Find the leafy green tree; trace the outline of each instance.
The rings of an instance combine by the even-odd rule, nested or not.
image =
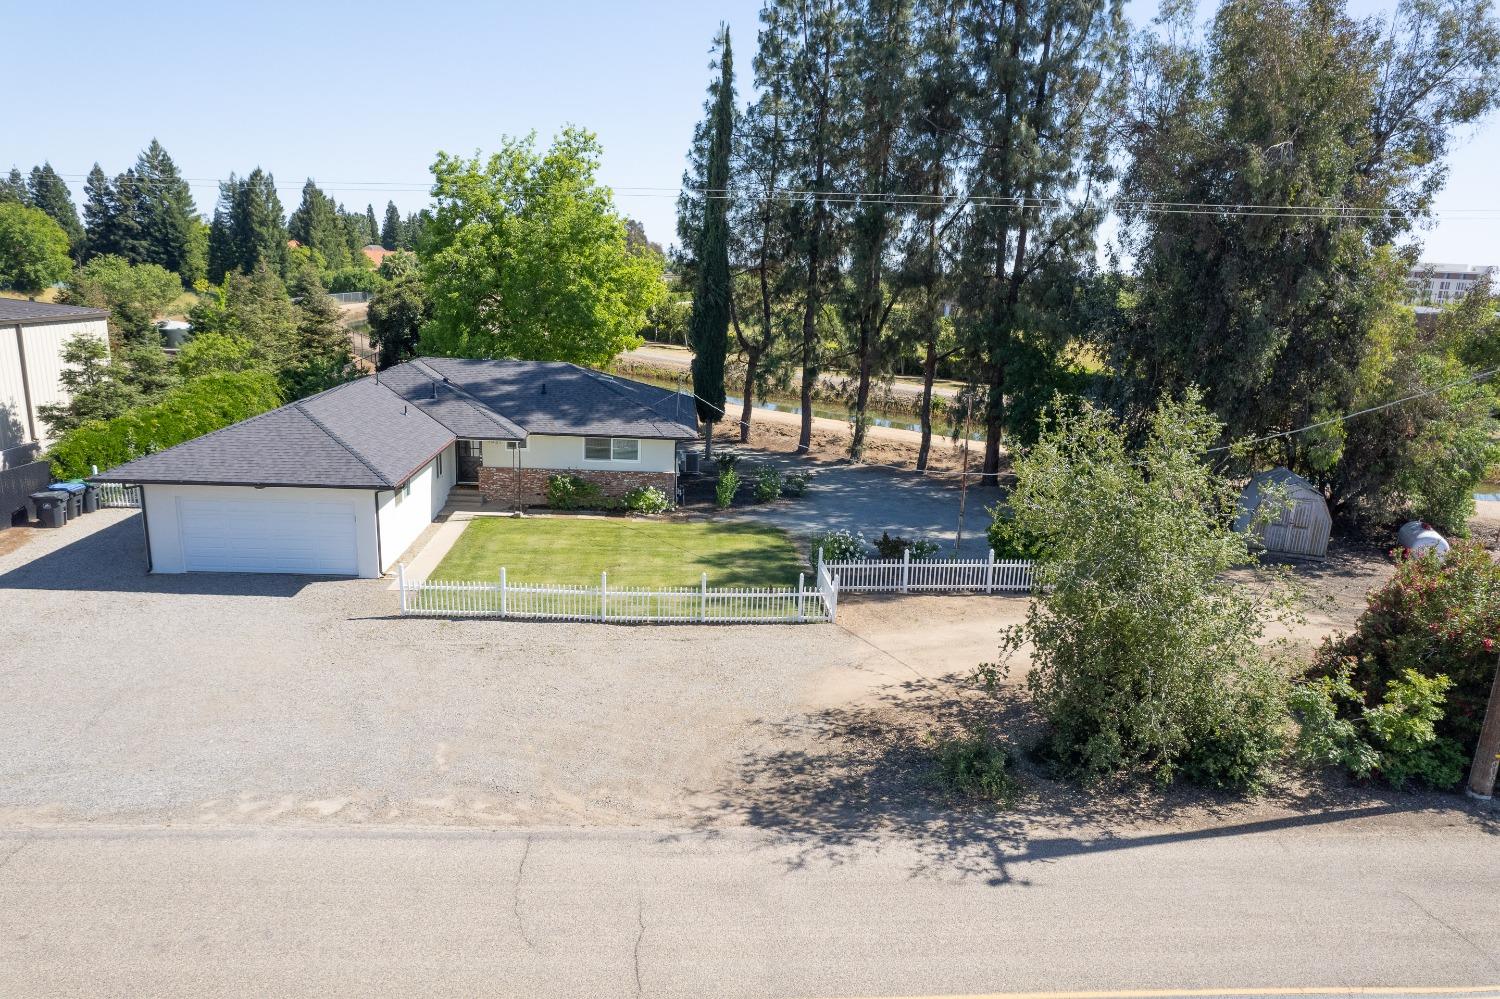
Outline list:
[[[405,237],[403,221],[399,211],[393,201],[388,201],[385,211],[383,227],[380,231],[379,242],[386,250],[393,250],[407,248],[403,245]]]
[[[195,229],[198,224],[197,209],[188,184],[182,177],[174,161],[154,137],[148,148],[140,153],[133,170],[139,194],[136,208],[139,218],[143,253],[136,263],[153,263],[182,276],[183,283],[191,285],[190,274],[195,267]]]
[[[380,269],[383,280],[371,298],[368,309],[369,339],[379,353],[378,367],[384,369],[416,355],[419,335],[430,314],[420,271],[410,253],[395,253],[386,257]]]
[[[704,424],[705,455],[711,455],[713,426],[723,418],[725,402],[724,369],[732,304],[727,198],[711,192],[727,192],[731,185],[730,163],[736,117],[731,38],[727,25],[722,25],[715,41],[719,78],[710,86],[705,133],[707,156],[703,218],[694,250],[696,279],[689,323],[689,338],[693,351],[691,370],[698,417]]]
[[[250,341],[237,335],[218,332],[196,333],[179,351],[177,357],[178,374],[184,380],[191,380],[208,374],[245,371],[265,367],[256,359],[254,348]]]
[[[112,360],[106,341],[90,335],[76,335],[64,344],[62,353],[63,369],[60,374],[60,383],[66,393],[68,401],[40,406],[38,412],[53,437],[59,437],[91,421],[108,420],[120,415],[139,401],[139,396],[129,384],[120,365]]]
[[[46,288],[65,279],[72,269],[67,236],[61,227],[43,211],[18,202],[2,202],[0,206],[0,285],[31,295],[38,294]]]
[[[96,256],[74,272],[67,285],[66,298],[69,303],[109,310],[113,331],[129,343],[146,342],[156,338],[156,321],[161,312],[182,292],[178,276],[155,264],[132,264],[117,255]]]
[[[80,258],[84,247],[85,237],[83,227],[67,186],[49,163],[33,167],[28,180],[28,204],[44,212],[60,226],[68,238],[75,260]]]
[[[1184,10],[1140,47],[1134,74],[1140,82],[1125,118],[1131,164],[1123,180],[1125,237],[1139,272],[1127,318],[1113,333],[1111,361],[1144,407],[1158,392],[1197,382],[1231,437],[1269,435],[1358,409],[1385,329],[1399,308],[1401,264],[1389,246],[1427,216],[1444,174],[1444,155],[1456,131],[1486,115],[1500,96],[1500,29],[1488,0],[1401,0],[1390,19],[1357,21],[1339,0],[1246,0],[1222,6],[1203,39],[1194,34]],[[1336,503],[1346,465],[1331,441],[1318,435],[1284,435],[1262,445],[1250,458],[1291,466],[1322,485]],[[1287,206],[1287,211],[1160,212],[1146,207],[1163,203]]]
[[[601,151],[593,134],[569,126],[545,154],[537,154],[533,138],[509,139],[486,161],[439,154],[434,166],[436,208],[418,247],[434,316],[422,333],[422,350],[439,356],[514,357],[603,365],[636,343],[647,309],[666,294],[659,263],[628,251],[623,221],[614,209],[609,191],[595,181]]]
[[[1024,624],[1005,633],[1002,663],[1029,642],[1034,648],[1027,685],[1047,726],[1044,752],[1063,772],[1085,779],[1141,774],[1166,784],[1180,777],[1215,787],[1253,788],[1284,749],[1284,682],[1255,642],[1278,605],[1255,590],[1223,579],[1224,570],[1254,562],[1246,536],[1230,529],[1239,490],[1211,471],[1205,455],[1220,429],[1194,396],[1183,402],[1162,401],[1147,419],[1143,444],[1133,451],[1121,424],[1107,411],[1085,406],[1053,414],[1038,444],[1016,460],[1017,485],[1008,498],[1015,528],[1039,547],[1035,595]],[[981,668],[990,680],[1000,667]]]

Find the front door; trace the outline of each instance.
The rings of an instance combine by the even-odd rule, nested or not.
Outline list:
[[[473,484],[478,482],[479,470],[482,464],[482,442],[475,440],[461,440],[456,443],[457,469],[457,482]]]

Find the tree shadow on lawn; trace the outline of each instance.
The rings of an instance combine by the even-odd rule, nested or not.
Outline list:
[[[869,703],[828,709],[785,723],[761,723],[765,742],[741,760],[734,778],[716,791],[717,808],[701,816],[699,829],[710,836],[728,820],[771,833],[775,844],[792,847],[790,866],[841,862],[863,847],[894,843],[914,848],[920,858],[912,873],[982,878],[989,885],[1030,883],[1017,869],[1024,864],[1098,852],[1365,820],[1397,822],[1438,818],[1472,822],[1500,836],[1500,816],[1478,814],[1459,795],[1407,793],[1352,786],[1337,775],[1314,779],[1286,773],[1262,797],[1246,798],[1182,786],[1167,789],[1125,783],[1088,789],[1055,779],[1021,752],[1014,752],[1024,791],[1009,808],[948,799],[939,781],[931,749],[932,736],[987,725],[1012,748],[1035,743],[1042,726],[1020,686],[1006,686],[994,698],[978,694],[964,678],[950,676],[939,682],[911,681],[889,688]]]

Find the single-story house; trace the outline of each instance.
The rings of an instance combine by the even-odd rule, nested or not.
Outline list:
[[[151,571],[162,573],[201,571],[300,573],[376,577],[389,569],[445,505],[455,485],[471,485],[486,501],[507,509],[546,502],[547,479],[560,472],[580,476],[614,497],[646,484],[675,496],[681,444],[698,436],[698,426],[692,397],[566,363],[420,357],[109,470],[93,481],[140,485]]]
[[[6,453],[23,453],[29,457],[37,445],[45,449],[52,441],[38,411],[44,406],[68,401],[60,378],[65,366],[61,356],[67,341],[80,334],[95,337],[108,345],[107,312],[97,309],[30,301],[0,298],[0,466],[10,463]]]

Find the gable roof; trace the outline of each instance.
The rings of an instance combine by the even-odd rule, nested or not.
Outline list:
[[[680,439],[696,437],[697,418],[689,396],[559,363],[430,358],[403,363],[95,475],[95,481],[158,484],[248,485],[389,489],[400,486],[456,439],[524,440],[530,433]]]
[[[109,313],[99,309],[15,299],[0,297],[0,323],[11,323],[40,324],[108,319]]]

